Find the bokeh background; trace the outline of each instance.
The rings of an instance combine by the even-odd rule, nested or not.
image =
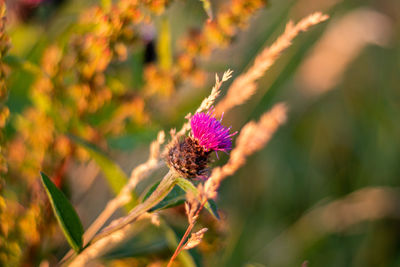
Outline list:
[[[217,221],[205,212],[199,223],[209,229],[201,246],[189,252],[198,266],[301,266],[306,260],[310,266],[400,266],[400,0],[310,0],[250,1],[240,0],[210,1],[214,20],[210,23],[200,0],[142,1],[140,15],[135,8],[111,9],[110,1],[48,0],[9,0],[6,31],[11,40],[1,40],[2,46],[10,45],[6,55],[2,50],[2,78],[8,91],[8,99],[4,102],[10,111],[2,135],[2,169],[0,213],[0,266],[53,266],[67,252],[68,246],[51,212],[39,180],[39,171],[46,171],[71,200],[86,228],[114,194],[102,171],[85,148],[71,140],[71,134],[95,145],[102,150],[128,174],[138,164],[146,160],[149,144],[161,129],[180,127],[186,114],[193,111],[210,91],[215,74],[230,69],[234,70],[234,77],[245,71],[259,52],[279,36],[290,19],[296,21],[316,10],[330,15],[329,20],[300,35],[258,83],[257,93],[246,103],[226,113],[223,121],[237,131],[247,122],[257,118],[279,101],[286,102],[290,110],[287,123],[281,127],[266,148],[251,157],[244,168],[223,183],[217,202],[222,219]],[[164,230],[150,226],[132,240],[113,251],[98,264],[108,266],[163,266],[173,252],[167,245]],[[183,207],[177,207],[160,213],[179,237],[187,225]],[[139,196],[165,172],[164,168],[138,186]],[[223,156],[215,164],[223,164],[227,157]],[[178,261],[175,266],[186,266]]]

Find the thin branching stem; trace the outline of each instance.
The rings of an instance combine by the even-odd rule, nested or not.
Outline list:
[[[184,246],[185,242],[187,239],[193,228],[194,227],[200,212],[204,207],[207,202],[207,199],[203,200],[203,201],[193,217],[197,219],[192,220],[187,228],[185,233],[181,239],[177,247],[168,264],[167,267],[171,267],[173,262],[175,259],[179,254]]]

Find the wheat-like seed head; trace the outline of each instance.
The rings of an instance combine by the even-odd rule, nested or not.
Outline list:
[[[221,114],[229,110],[233,107],[244,103],[254,94],[257,88],[256,81],[262,77],[265,73],[274,63],[284,50],[290,46],[293,39],[301,32],[307,31],[310,27],[326,20],[328,16],[320,12],[316,12],[300,20],[295,26],[291,20],[287,24],[284,33],[270,46],[265,48],[256,58],[253,64],[248,71],[236,78],[228,90],[226,97],[221,100],[216,107],[216,113]]]
[[[228,176],[236,172],[245,162],[247,157],[259,150],[267,143],[278,128],[281,125],[286,121],[287,108],[285,104],[279,103],[274,106],[271,110],[263,115],[258,122],[251,121],[243,127],[236,141],[236,147],[232,150],[229,161],[222,167],[214,168],[210,177],[199,190],[202,198],[215,198],[217,195],[217,190],[222,180]]]
[[[202,240],[205,233],[209,229],[205,228],[202,228],[202,229],[195,233],[192,233],[191,236],[186,243],[183,248],[184,249],[186,250],[191,249],[195,247],[200,244],[201,240]]]
[[[220,89],[223,83],[230,79],[232,76],[233,71],[229,69],[225,71],[223,75],[221,81],[218,75],[216,73],[216,81],[214,86],[211,91],[210,95],[203,100],[199,107],[195,112],[196,113],[200,113],[206,111],[207,111],[214,105],[215,101],[220,94]],[[189,123],[185,123],[182,127],[180,131],[175,134],[175,137],[179,137],[183,135],[190,129],[190,125]],[[189,113],[184,117],[189,120],[192,116],[193,115]]]

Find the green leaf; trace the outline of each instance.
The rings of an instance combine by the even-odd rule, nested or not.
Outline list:
[[[177,185],[179,186],[186,192],[190,191],[196,195],[198,195],[198,191],[196,186],[190,181],[188,179],[182,178],[177,178]],[[214,202],[211,198],[205,205],[205,207],[213,216],[219,220],[220,219],[215,201]]]
[[[198,191],[196,187],[192,182],[187,179],[183,178],[177,178],[177,184],[167,196],[159,203],[150,210],[151,211],[166,209],[172,207],[177,206],[184,203],[186,196],[186,192],[190,191],[197,195]],[[220,219],[217,207],[215,202],[211,199],[206,203],[205,207],[212,215],[218,219]],[[156,182],[149,190],[146,194],[143,200],[144,201],[150,196],[157,187],[160,182]]]
[[[152,212],[158,210],[166,209],[169,208],[177,206],[183,204],[185,201],[185,191],[183,190],[178,186],[174,186],[174,187],[168,195],[160,202],[148,211]],[[160,182],[160,180],[153,185],[151,187],[144,197],[143,201],[145,201],[155,190],[158,186]]]
[[[220,218],[218,212],[218,208],[214,200],[213,199],[209,199],[207,204],[205,206],[208,211],[215,217],[219,220]]]
[[[113,192],[117,195],[127,182],[128,178],[122,169],[114,162],[107,157],[104,152],[95,146],[75,136],[69,135],[69,138],[87,150],[87,151],[100,168],[104,175],[109,185]],[[135,204],[137,200],[137,196],[132,192],[132,201],[126,207],[129,211]]]
[[[14,68],[16,68],[24,70],[34,74],[44,74],[41,68],[35,64],[27,60],[24,60],[14,55],[8,55],[4,57],[3,56],[3,61],[7,64]]]
[[[54,184],[45,174],[41,172],[41,179],[44,186],[54,212],[56,218],[68,242],[75,251],[78,252],[82,249],[82,238],[84,231],[80,220],[76,212],[71,204],[66,197]]]

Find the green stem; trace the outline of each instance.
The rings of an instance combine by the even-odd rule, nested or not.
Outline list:
[[[136,220],[137,218],[145,213],[165,198],[175,185],[178,177],[175,172],[169,171],[164,177],[154,192],[142,203],[138,205],[126,216],[120,219],[116,223],[116,225],[110,226],[104,229],[100,234],[95,237],[93,241],[95,241],[116,231],[122,228]]]

